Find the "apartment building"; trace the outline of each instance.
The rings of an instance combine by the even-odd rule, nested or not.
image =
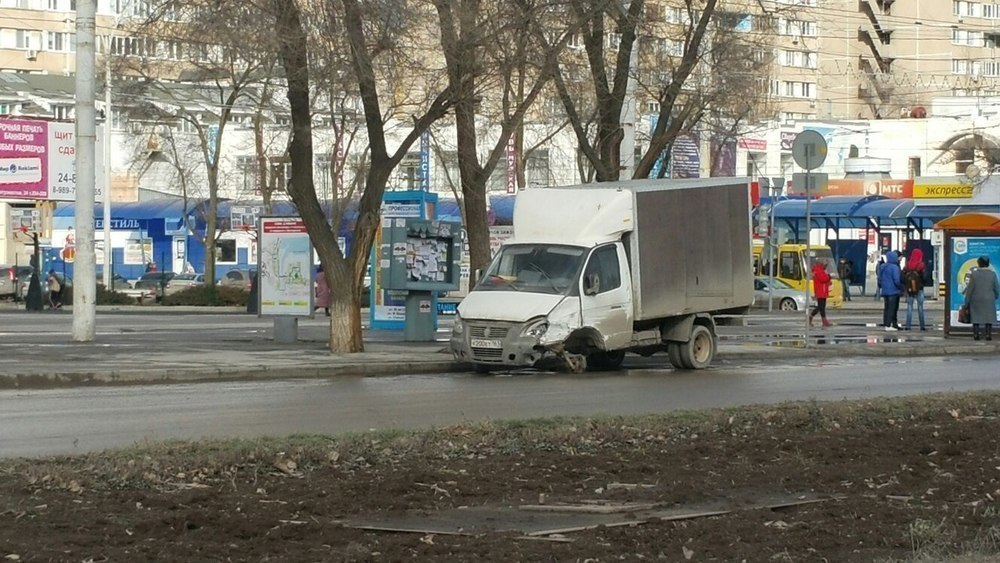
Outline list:
[[[781,108],[779,118],[883,119],[926,115],[934,97],[994,95],[1000,87],[1000,63],[997,59],[997,47],[1000,42],[1000,4],[992,1],[944,0],[908,2],[888,0],[783,0],[778,4],[793,4],[797,7],[795,18],[778,17],[776,22],[775,71],[770,91]]]

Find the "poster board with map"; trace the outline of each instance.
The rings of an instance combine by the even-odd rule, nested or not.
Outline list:
[[[312,247],[304,222],[300,217],[261,217],[259,221],[258,271],[259,315],[264,316],[311,316],[313,309]]]

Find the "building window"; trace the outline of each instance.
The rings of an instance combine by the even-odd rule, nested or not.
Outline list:
[[[802,98],[815,99],[815,84],[810,82],[788,81],[783,81],[781,84],[781,95],[787,97]]]
[[[52,114],[55,119],[60,120],[68,120],[72,119],[73,113],[73,105],[52,105]]]
[[[952,29],[952,43],[956,45],[962,45],[978,47],[983,46],[983,32],[958,29]]]
[[[28,30],[17,29],[15,33],[15,47],[18,49],[36,49],[40,46],[40,42],[34,39],[35,34]]]
[[[815,69],[817,66],[816,59],[817,61],[816,53],[807,51],[803,51],[785,50],[779,60],[782,66],[802,68],[808,68]]]
[[[987,3],[982,5],[982,17],[989,19],[1000,19],[1000,4]]]
[[[216,263],[234,263],[237,261],[236,240],[215,240],[216,248]]]

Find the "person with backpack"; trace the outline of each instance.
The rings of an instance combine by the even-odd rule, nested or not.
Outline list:
[[[841,257],[838,263],[838,272],[842,285],[844,299],[847,301],[851,301],[850,286],[853,274],[853,268],[850,262],[845,257]]]
[[[903,273],[903,283],[906,294],[907,309],[905,330],[911,330],[914,305],[916,305],[920,329],[922,331],[926,331],[924,302],[925,298],[924,291],[925,265],[923,261],[922,249],[914,248],[911,253]]]

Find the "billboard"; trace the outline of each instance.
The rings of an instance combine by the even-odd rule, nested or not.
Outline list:
[[[312,249],[308,233],[303,220],[298,217],[260,217],[259,221],[258,250],[258,287],[260,303],[259,315],[311,316],[313,309]]]
[[[74,123],[57,122],[12,118],[0,118],[0,199],[29,199],[63,201],[76,201],[76,136]],[[103,197],[103,166],[97,166],[95,196],[98,200]],[[96,161],[101,163],[103,155],[100,134],[97,143]]]

